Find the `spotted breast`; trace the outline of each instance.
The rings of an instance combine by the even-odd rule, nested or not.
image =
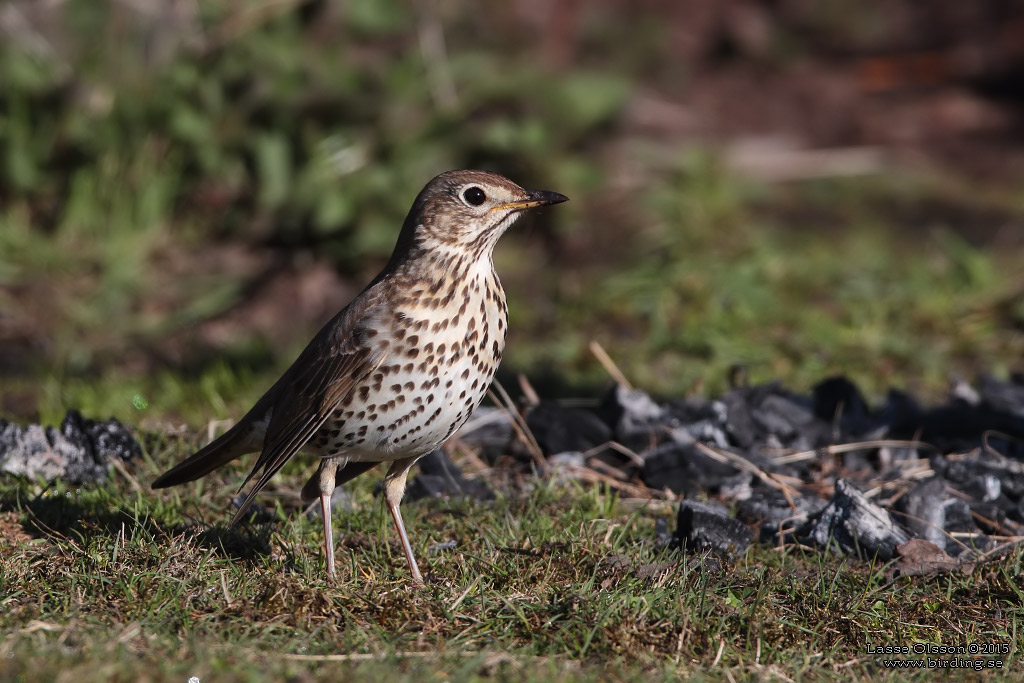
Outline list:
[[[425,277],[423,270],[398,275],[419,280],[414,284],[396,282],[396,290],[404,292],[391,298],[391,311],[370,316],[359,331],[367,344],[382,350],[376,369],[355,393],[345,398],[312,439],[307,449],[323,457],[343,456],[350,462],[393,460],[423,455],[437,448],[464,424],[485,394],[502,356],[507,326],[507,310],[504,292],[489,259],[455,263],[453,269],[431,268],[434,277]]]

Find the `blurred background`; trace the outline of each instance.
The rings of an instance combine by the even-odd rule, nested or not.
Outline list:
[[[875,398],[891,385],[939,396],[950,377],[1024,371],[1024,2],[1011,0],[523,0],[513,3],[376,0],[8,0],[0,5],[0,416],[54,421],[69,407],[138,423],[238,417],[326,322],[385,264],[410,202],[429,178],[449,168],[477,167],[502,172],[528,188],[565,192],[573,202],[524,219],[499,244],[495,259],[509,297],[512,321],[503,379],[523,371],[546,396],[590,395],[610,379],[587,347],[597,341],[632,382],[662,396],[721,392],[733,365],[745,365],[753,382],[778,379],[799,391],[834,373],[846,373]]]

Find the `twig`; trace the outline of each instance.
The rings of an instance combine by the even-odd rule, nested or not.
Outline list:
[[[596,341],[589,342],[589,349],[610,376],[619,384],[629,390],[632,390],[632,385],[599,343]]]
[[[634,497],[665,497],[665,493],[643,486],[620,481],[614,477],[597,471],[591,468],[567,464],[559,466],[559,469],[575,475],[581,480],[593,483],[600,483]]]
[[[137,479],[131,474],[120,460],[118,457],[110,457],[109,461],[114,469],[116,471],[128,481],[136,492],[141,493],[143,489]]]
[[[528,406],[533,407],[537,406],[540,402],[539,396],[528,379],[522,372],[517,375],[517,380]]]
[[[548,466],[540,447],[529,428],[524,418],[500,383],[496,379],[487,393],[498,407],[508,415],[514,429],[527,446],[537,466],[542,470]],[[501,401],[497,396],[500,395]]]
[[[793,489],[783,480],[787,480],[794,486],[802,483],[799,479],[782,475],[768,473],[745,458],[737,454],[726,451],[717,450],[697,440],[694,445],[699,451],[719,462],[731,465],[743,471],[752,473],[765,483],[781,492],[794,512],[799,512],[795,502],[792,497]]]
[[[779,464],[787,464],[815,459],[822,454],[833,455],[885,447],[896,448],[925,448],[938,451],[935,447],[925,442],[914,440],[873,440],[871,441],[855,442],[831,445],[816,449],[791,453],[773,457],[774,461]]]

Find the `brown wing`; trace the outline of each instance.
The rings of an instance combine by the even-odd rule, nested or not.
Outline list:
[[[370,306],[368,292],[364,292],[364,296],[326,325],[303,352],[282,378],[260,456],[253,469],[242,484],[242,488],[262,469],[261,475],[232,520],[233,525],[241,519],[257,495],[269,481],[311,438],[346,397],[354,391],[384,362],[386,355],[363,344],[359,330]]]

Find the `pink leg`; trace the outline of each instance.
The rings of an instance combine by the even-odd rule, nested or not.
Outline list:
[[[319,497],[321,505],[324,534],[324,545],[326,557],[327,571],[329,579],[333,581],[336,577],[332,525],[332,507],[331,503],[332,495],[329,493],[321,493]]]
[[[406,480],[409,470],[418,458],[406,458],[392,463],[384,480],[383,485],[385,500],[393,518],[414,582],[422,585],[423,579],[415,559],[405,528],[399,506],[406,486]]]

